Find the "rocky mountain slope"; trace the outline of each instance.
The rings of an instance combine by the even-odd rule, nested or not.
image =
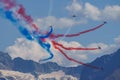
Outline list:
[[[31,60],[25,60],[21,58],[19,58],[19,57],[12,60],[10,56],[6,53],[0,52],[0,69],[5,70],[10,70],[17,71],[25,73],[30,73],[37,77],[39,74],[45,74],[54,72],[62,70],[66,75],[72,75],[74,77],[80,78],[80,75],[82,67],[81,66],[75,67],[63,67],[58,65],[57,63],[49,62],[41,64],[38,63]]]
[[[103,70],[99,70],[91,69],[87,67],[84,67],[81,73],[81,79],[79,80],[120,80],[120,74],[118,70],[120,70],[120,48],[119,50],[111,54],[105,55],[99,58],[98,58],[92,62],[90,64],[98,66],[103,67]]]
[[[100,57],[96,59],[92,62],[89,64],[94,65],[100,67],[104,68],[102,69],[104,70],[100,70],[92,69],[88,67],[79,66],[77,67],[63,67],[58,65],[57,63],[49,62],[41,64],[38,63],[31,60],[25,60],[21,58],[16,58],[12,60],[10,56],[6,53],[0,52],[0,69],[3,70],[8,70],[17,71],[21,72],[25,74],[29,74],[28,73],[32,75],[33,77],[46,80],[57,80],[57,77],[59,77],[59,79],[66,80],[120,80],[120,48],[119,50],[111,54],[105,55]],[[60,74],[56,76],[55,75],[55,74]],[[1,76],[1,72],[0,74]],[[2,73],[3,75],[3,72]],[[63,76],[60,76],[61,75]],[[51,76],[53,77],[50,77]]]

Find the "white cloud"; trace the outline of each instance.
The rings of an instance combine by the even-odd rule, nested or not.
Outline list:
[[[108,45],[104,43],[91,43],[93,44],[89,44],[88,47],[101,47],[101,49],[100,50],[92,51],[88,51],[95,54],[99,54],[102,53],[102,56],[104,52],[106,54],[110,52],[111,54],[110,47],[112,45]]]
[[[98,21],[99,20],[108,20],[106,21],[113,20],[119,20],[120,18],[120,6],[118,5],[112,5],[106,6],[102,9],[98,8],[100,7],[95,6],[88,2],[87,2],[83,4],[77,2],[77,0],[73,0],[72,4],[71,4],[67,6],[66,5],[66,10],[73,14],[74,16],[74,14],[78,16],[80,18],[74,18],[70,17],[72,18],[66,17],[58,18],[54,16],[49,16],[42,18],[38,18],[35,22],[40,28],[41,29],[43,30],[41,31],[45,31],[48,27],[52,25],[53,27],[58,28],[67,28],[82,24],[85,24],[89,19],[92,20]]]
[[[77,13],[82,11],[82,5],[79,4],[79,2],[78,4],[76,0],[73,0],[72,4],[67,6],[66,9],[70,11],[70,12]]]
[[[89,3],[85,3],[85,5],[83,13],[87,19],[88,18],[95,20],[99,20],[100,14],[101,14],[100,10],[96,7]]]
[[[77,21],[71,18],[64,17],[62,18],[57,18],[53,16],[49,16],[44,18],[38,19],[37,19],[36,23],[39,27],[40,25],[40,28],[45,30],[46,28],[47,27],[52,25],[52,26],[56,28],[60,28],[71,27],[79,24],[83,24],[86,23],[86,20],[77,20]],[[43,28],[43,26],[44,26],[44,27]]]
[[[103,55],[112,53],[119,49],[120,47],[120,36],[116,37],[114,40],[114,44],[108,44],[110,45],[103,43],[93,43],[87,46],[90,47],[95,47],[100,46],[101,48],[101,50],[94,51],[90,51],[90,52],[95,54],[99,54]],[[103,54],[101,54],[101,53],[102,53]]]
[[[41,59],[47,58],[49,56],[49,52],[48,54],[44,49],[42,49],[40,45],[39,45],[35,42],[29,41],[23,38],[18,38],[15,42],[15,44],[11,46],[10,45],[7,49],[8,54],[9,53],[12,58],[20,57],[24,59],[37,61],[37,62]],[[64,57],[61,53],[53,48],[53,45],[51,49],[54,55],[54,58],[49,61],[52,61],[58,63],[59,65],[68,67],[69,66],[75,66],[79,65],[73,62],[71,62]],[[76,51],[64,51],[68,54],[67,55],[71,57],[71,56],[76,59],[82,60],[86,60],[87,58],[87,56],[85,55],[76,53]],[[83,46],[77,42],[73,41],[68,43],[68,42],[63,41],[59,41],[59,43],[65,44],[65,46],[66,46],[78,47]],[[66,64],[67,62],[67,66]]]
[[[24,59],[30,60],[39,61],[39,59],[46,58],[44,57],[48,56],[48,54],[45,50],[44,52],[44,48],[43,50],[39,45],[39,44],[36,43],[38,42],[30,41],[29,41],[23,38],[18,38],[15,42],[15,44],[11,46],[8,47],[7,50],[10,54],[11,57],[12,55],[12,58],[21,57]]]
[[[10,55],[11,56],[13,57],[11,58],[20,57],[24,59],[38,61],[39,59],[43,59],[49,57],[49,53],[48,53],[43,49],[42,49],[40,45],[33,41],[34,42],[30,41],[29,41],[23,38],[18,38],[15,42],[15,44],[11,46],[10,45],[7,49],[7,51]],[[90,51],[83,51],[85,50],[78,51],[74,50],[72,51],[68,51],[61,48],[61,49],[65,51],[65,52],[68,56],[73,58],[79,61],[86,62],[91,61],[91,59],[89,57],[92,55],[96,56],[95,57],[94,59],[99,56],[106,55],[104,54],[109,54],[114,52],[118,49],[120,48],[120,36],[116,37],[118,38],[115,38],[114,42],[116,43],[112,44],[108,44],[110,45],[103,43],[92,43],[85,47],[96,47],[100,46],[101,48],[100,50]],[[59,65],[69,67],[73,66],[77,66],[78,64],[74,62],[71,62],[64,57],[63,54],[62,54],[52,46],[51,47],[51,51],[52,51],[54,55],[53,59],[49,60],[50,61],[58,63]],[[77,42],[73,41],[69,42],[64,41],[60,41],[58,42],[65,45],[63,46],[70,47],[84,47],[84,46]]]
[[[54,59],[51,61],[55,62],[59,63],[58,64],[63,66],[70,67],[77,66],[78,64],[74,62],[72,62],[65,58],[65,56],[63,56],[63,54],[58,51],[54,50],[57,52],[54,53],[55,55]],[[77,50],[69,51],[65,50],[61,48],[68,56],[79,61],[79,60],[82,61],[89,59],[88,58],[86,54],[81,54],[85,52],[86,51],[75,51]],[[83,46],[79,43],[74,41],[68,42],[63,41],[59,41],[59,43],[64,44],[64,46],[69,47],[81,47]]]
[[[120,6],[118,5],[114,5],[112,6],[107,6],[102,10],[102,14],[101,14],[103,18],[105,18],[113,20],[120,20]]]
[[[81,5],[81,4],[76,1],[78,0],[73,0],[72,4],[67,6],[66,9],[72,13],[75,13],[82,16],[87,19],[98,20],[120,20],[120,6],[118,5],[108,5],[106,6],[102,9],[98,8],[98,7],[93,5],[87,2],[83,4],[85,5]],[[75,7],[78,6],[80,7]]]
[[[119,45],[120,43],[120,36],[118,36],[118,37],[114,39],[115,43]]]

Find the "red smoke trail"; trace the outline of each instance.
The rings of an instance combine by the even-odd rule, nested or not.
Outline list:
[[[55,48],[56,49],[62,53],[68,60],[75,62],[79,64],[81,64],[88,67],[100,70],[102,70],[102,68],[91,65],[84,63],[80,61],[78,61],[70,57],[63,51],[53,43],[53,45]]]
[[[0,0],[1,1],[5,4],[4,5],[5,10],[14,10],[11,8],[14,8],[17,12],[12,11],[13,14],[17,13],[18,16],[21,16],[19,17],[16,16],[16,18],[21,19],[24,21],[25,21],[25,23],[29,24],[30,27],[34,28],[33,32],[34,34],[34,30],[39,37],[40,31],[36,24],[34,24],[33,19],[32,20],[31,16],[27,15],[23,6],[19,4],[16,4],[15,0]],[[49,33],[48,36],[46,37],[43,36],[42,39],[40,37],[40,41],[38,41],[39,44],[49,52],[51,56],[54,56],[53,55],[50,51],[49,45],[46,45],[42,42],[46,42],[45,38],[48,38],[55,39],[53,38],[65,37],[63,36],[68,37],[70,37],[79,36],[79,35],[87,33],[95,30],[101,27],[105,24],[107,23],[105,21],[104,23],[100,25],[90,29],[74,34],[66,34],[68,35],[62,34],[51,34],[52,33],[52,29],[50,32],[51,33],[47,32]],[[54,41],[52,41],[52,43],[55,48],[56,49],[58,50],[69,60],[83,65],[86,66],[97,69],[103,69],[101,68],[87,64],[84,63],[76,60],[70,57],[63,51],[62,50],[61,48],[64,48],[62,49],[69,50],[92,50],[101,49],[99,48],[80,48],[66,47],[63,45]],[[27,37],[29,35],[31,38],[31,35],[27,33],[27,36],[26,34],[27,31],[25,27],[25,32],[24,29],[22,33]],[[53,58],[51,57],[49,57],[50,58],[45,59],[48,60]],[[7,14],[8,18],[12,19],[11,18],[11,15],[10,18]],[[50,33],[51,35],[50,36],[50,37],[49,36]],[[60,48],[58,47],[62,47]]]
[[[66,47],[61,44],[54,41],[52,41],[53,44],[59,46],[64,49],[67,50],[96,50],[100,48],[76,48],[70,47]]]
[[[75,34],[71,34],[63,35],[65,34],[60,34],[54,35],[56,34],[51,34],[50,38],[54,38],[65,37],[72,37],[79,36],[79,35],[87,33],[95,30],[101,27],[108,22],[105,22],[91,29],[86,30]]]
[[[24,18],[22,19],[26,21],[26,23],[27,23],[33,27],[36,31],[40,31],[36,25],[36,24],[33,23],[33,19],[31,18],[32,17],[26,14],[25,9],[21,4],[18,4],[14,1],[16,0],[2,0],[2,1],[5,5],[4,4],[5,9],[10,10],[12,8],[16,8],[17,10],[16,9],[18,17],[20,14],[20,17]],[[17,8],[18,6],[18,10]]]
[[[26,15],[24,7],[22,5],[18,6],[20,7],[18,11],[18,14],[22,16],[26,21],[28,23],[32,23],[33,22],[33,18],[32,20],[31,16]]]
[[[32,20],[31,16],[27,15],[25,12],[25,10],[23,6],[22,5],[18,6],[20,7],[18,11],[17,12],[19,15],[23,17],[28,24],[32,24],[31,25],[38,33],[39,29],[36,25],[36,24],[33,23],[33,18]]]
[[[16,3],[15,0],[0,0],[5,4],[7,5],[4,5],[7,10],[8,8],[8,10],[14,7],[15,5],[16,7]]]

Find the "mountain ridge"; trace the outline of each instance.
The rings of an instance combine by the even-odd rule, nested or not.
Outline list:
[[[58,65],[57,63],[53,62],[48,62],[40,64],[40,63],[35,62],[31,60],[25,60],[19,57],[16,58],[12,60],[12,58],[7,54],[9,53],[6,53],[0,52],[1,58],[0,56],[1,59],[0,60],[0,64],[3,64],[5,60],[6,61],[7,61],[9,62],[5,62],[7,63],[3,66],[0,65],[0,69],[4,69],[2,67],[7,67],[9,68],[5,68],[5,70],[10,70],[17,71],[25,73],[30,73],[34,75],[35,76],[37,76],[39,74],[44,74],[53,72],[61,70],[67,75],[73,75],[75,77],[80,78],[80,72],[82,68],[81,66],[73,67],[63,67]],[[6,64],[10,63],[10,65],[8,65]],[[2,58],[4,60],[1,60]]]
[[[103,70],[97,70],[91,69],[87,67],[84,67],[81,73],[81,80],[105,80],[107,76],[108,77],[112,74],[113,74],[114,71],[118,69],[120,69],[120,61],[119,63],[120,59],[120,49],[117,50],[117,51],[111,54],[105,55],[100,57],[96,59],[92,62],[89,64],[98,66],[103,67]],[[112,79],[115,80],[117,79]]]
[[[40,64],[40,63],[35,62],[31,60],[25,60],[19,57],[16,58],[12,60],[12,58],[7,54],[9,53],[6,53],[0,52],[0,69],[6,70],[10,70],[17,71],[25,73],[30,73],[36,77],[41,74],[46,74],[59,71],[61,70],[62,71],[66,74],[64,75],[72,75],[72,76],[77,78],[79,80],[120,80],[119,75],[120,77],[120,49],[117,50],[117,51],[111,54],[100,56],[102,57],[97,58],[93,61],[90,63],[88,64],[93,65],[100,67],[103,67],[103,70],[100,70],[92,69],[88,67],[83,66],[71,67],[63,67],[58,65],[57,63],[53,62],[48,62]]]

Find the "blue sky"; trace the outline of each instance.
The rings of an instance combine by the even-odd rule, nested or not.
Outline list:
[[[43,26],[39,28],[49,29],[48,28],[48,26],[53,25],[54,25],[54,33],[64,33],[68,32],[69,33],[73,33],[88,29],[96,26],[100,24],[105,21],[107,21],[107,24],[103,25],[105,26],[97,30],[77,37],[71,38],[61,38],[57,40],[58,42],[65,43],[68,45],[67,43],[71,43],[73,41],[85,47],[92,46],[95,44],[99,46],[103,45],[103,49],[104,50],[98,53],[100,53],[104,52],[105,53],[110,52],[109,49],[113,48],[112,45],[116,46],[116,42],[113,40],[117,38],[119,44],[120,26],[120,0],[103,0],[105,1],[99,0],[17,0],[17,2],[21,4],[25,7],[27,14],[31,15],[31,16],[34,20],[38,26]],[[11,52],[11,53],[16,52],[14,48],[13,50],[13,45],[14,47],[18,46],[16,42],[14,41],[19,42],[19,38],[23,41],[24,44],[24,39],[21,39],[25,37],[19,33],[19,32],[12,23],[5,19],[1,17],[0,18],[0,51]],[[87,61],[95,59],[98,56],[104,55],[102,54],[96,54],[95,56],[91,55],[86,55],[90,57],[84,61],[88,62]],[[75,13],[77,17],[76,18],[72,18],[73,13],[74,15]],[[114,50],[118,49],[118,45]],[[107,46],[107,48],[105,47],[104,46]],[[63,66],[65,64],[64,62]],[[25,43],[28,44],[30,43]],[[11,48],[12,46],[12,50]]]

